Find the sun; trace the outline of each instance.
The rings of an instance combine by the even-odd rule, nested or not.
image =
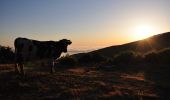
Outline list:
[[[144,39],[153,35],[154,35],[155,31],[155,30],[152,26],[146,25],[138,25],[140,26],[136,26],[136,28],[134,30],[134,35],[135,39],[139,40]]]

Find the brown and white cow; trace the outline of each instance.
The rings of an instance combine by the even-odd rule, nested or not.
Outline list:
[[[53,73],[55,71],[54,68],[54,61],[58,58],[59,58],[62,52],[67,52],[67,46],[71,44],[72,42],[70,40],[64,39],[57,41],[41,41],[33,40],[25,38],[19,38],[21,37],[17,38],[16,38],[14,42],[15,50],[15,60],[16,64],[15,67],[15,71],[20,72],[22,74],[24,74],[24,68],[23,70],[24,64],[25,62],[30,61],[34,61],[42,59],[50,59],[51,63],[51,72]],[[18,68],[19,66],[19,70]]]

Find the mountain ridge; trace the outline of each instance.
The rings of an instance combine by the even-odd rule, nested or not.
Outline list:
[[[164,32],[166,33],[161,33],[147,38],[142,40],[135,41],[128,43],[127,43],[120,45],[115,45],[103,48],[89,52],[87,53],[97,53],[107,57],[113,57],[113,55],[114,55],[121,52],[126,51],[133,51],[141,53],[146,53],[151,51],[155,51],[166,48],[170,47],[170,32]],[[73,56],[75,57],[79,57],[84,54],[86,53],[80,53],[78,54],[74,54]]]

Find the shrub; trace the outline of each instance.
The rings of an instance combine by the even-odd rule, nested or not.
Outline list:
[[[144,58],[145,62],[152,63],[158,62],[159,61],[159,57],[157,53],[158,52],[153,51],[152,52],[148,52],[150,53],[145,54]]]
[[[141,56],[140,54],[133,51],[127,51],[120,53],[114,56],[113,61],[113,63],[118,64],[133,64],[141,62],[143,57],[142,58],[142,54]]]
[[[97,63],[98,62],[102,62],[107,60],[107,58],[106,58],[100,54],[97,53],[93,53],[92,56],[92,61]]]
[[[91,54],[87,53],[84,54],[77,60],[81,63],[87,63],[92,62],[93,58]]]
[[[145,54],[145,61],[151,63],[157,63],[166,64],[170,64],[170,60],[169,62],[170,56],[170,48],[167,48],[163,49],[159,51],[155,52],[156,51]]]
[[[0,46],[0,63],[10,63],[14,61],[14,53],[11,47]]]
[[[166,48],[161,50],[159,52],[158,50],[159,61],[162,63],[170,64],[170,48]]]
[[[78,63],[76,59],[68,55],[62,57],[58,60],[60,64],[65,65],[74,66]]]
[[[84,54],[77,60],[81,63],[95,63],[105,61],[107,60],[105,57],[97,53],[87,53],[85,54]]]

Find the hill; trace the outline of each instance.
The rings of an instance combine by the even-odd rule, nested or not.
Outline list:
[[[170,32],[165,32],[167,33],[163,33],[156,35],[150,37],[142,40],[132,42],[121,45],[116,45],[100,49],[90,52],[88,53],[97,53],[107,57],[112,57],[114,55],[123,51],[127,51],[130,50],[141,53],[146,53],[150,51],[156,50],[156,51],[161,49],[170,47]],[[79,57],[85,53],[79,53],[81,54],[76,54],[72,56]]]
[[[103,58],[97,54],[90,56],[91,54],[85,55],[83,59],[75,59],[69,56],[61,57],[56,64],[55,67],[56,72],[52,74],[49,73],[50,67],[47,61],[28,62],[24,67],[26,74],[22,76],[14,72],[14,68],[15,64],[10,64],[8,63],[4,64],[0,64],[0,98],[3,100],[10,100],[14,99],[21,100],[69,100],[89,100],[87,99],[96,100],[170,100],[170,73],[169,61],[170,53],[170,48],[154,54],[149,55],[151,56],[145,56],[146,58],[152,57],[148,60],[154,61],[154,63],[150,63],[142,61],[142,63],[135,59],[131,59],[132,56],[119,56],[124,59],[118,59],[119,63],[115,63],[109,60],[105,62],[101,61]],[[146,39],[125,44],[121,45],[113,46],[105,48],[90,52],[88,53],[94,53],[96,52],[111,58],[113,55],[126,50],[132,50],[138,52],[145,53],[151,50],[161,50],[170,46],[170,32],[167,33],[159,34]],[[127,59],[130,62],[130,60],[136,61],[138,63],[127,63]],[[85,54],[84,53],[76,55],[80,56]],[[158,54],[160,59],[154,59],[158,57]]]

